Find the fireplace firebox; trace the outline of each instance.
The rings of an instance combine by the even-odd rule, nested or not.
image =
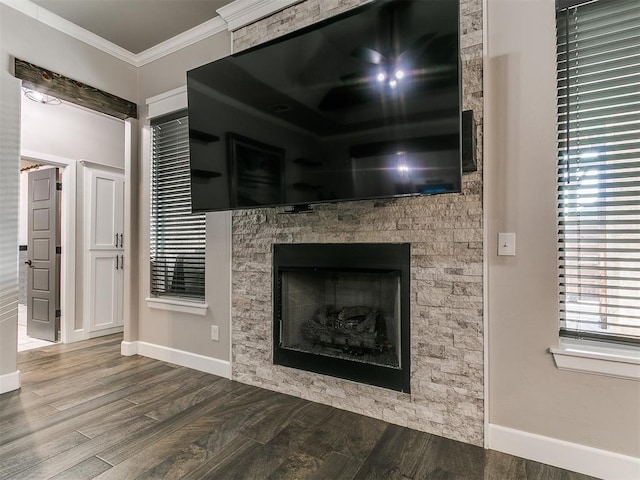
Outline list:
[[[275,244],[273,255],[274,294],[273,357],[274,364],[295,368],[410,393],[410,317],[409,313],[410,271],[410,244]]]

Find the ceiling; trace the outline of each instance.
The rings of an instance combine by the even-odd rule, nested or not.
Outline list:
[[[77,25],[134,54],[138,54],[154,46],[172,38],[217,16],[216,10],[232,2],[232,0],[31,0],[31,2]]]

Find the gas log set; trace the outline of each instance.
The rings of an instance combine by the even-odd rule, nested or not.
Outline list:
[[[386,325],[382,312],[378,309],[371,308],[366,306],[348,306],[338,310],[331,306],[326,306],[318,311],[315,317],[304,323],[302,327],[305,338],[314,345],[319,345],[340,350],[353,355],[373,354],[391,350],[393,347],[387,336]]]

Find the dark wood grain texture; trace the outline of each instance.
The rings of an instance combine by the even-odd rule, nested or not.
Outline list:
[[[123,120],[130,117],[137,118],[137,105],[130,101],[49,70],[17,58],[14,58],[14,75],[23,81],[23,86],[55,97]]]
[[[363,416],[143,357],[121,357],[120,351],[121,336],[117,335],[69,345],[56,345],[19,354],[19,368],[24,373],[22,390],[0,396],[0,479],[95,479],[194,480],[198,479],[349,480],[359,479],[504,480],[589,480],[586,476],[401,427]]]

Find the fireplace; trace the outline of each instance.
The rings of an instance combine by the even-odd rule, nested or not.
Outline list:
[[[409,312],[410,244],[275,244],[273,259],[274,284],[273,361],[276,364],[410,393],[410,317]]]

